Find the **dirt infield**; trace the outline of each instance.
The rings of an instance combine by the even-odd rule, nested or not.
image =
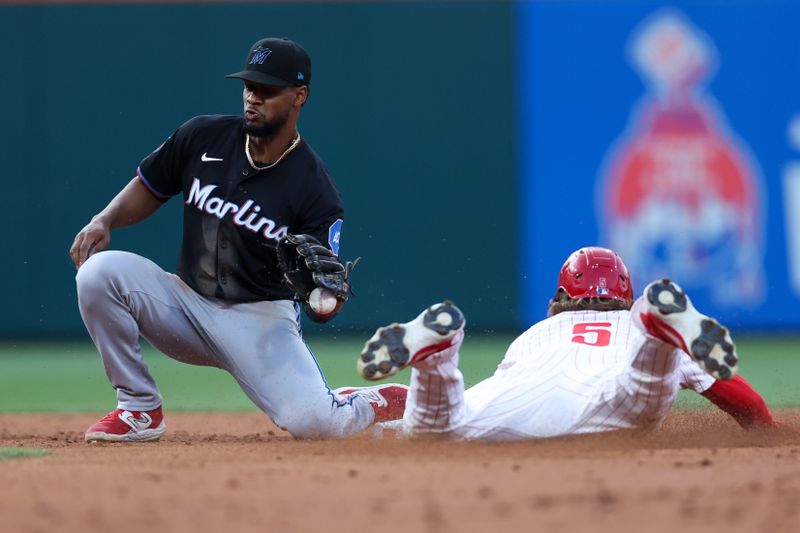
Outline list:
[[[277,532],[366,531],[389,532],[579,531],[608,532],[800,532],[800,435],[787,431],[765,433],[743,432],[724,415],[710,411],[681,411],[671,414],[662,428],[651,434],[615,434],[511,444],[457,443],[429,440],[374,439],[366,435],[342,441],[294,441],[257,414],[169,414],[167,436],[157,444],[84,444],[81,431],[97,418],[92,415],[0,415],[0,446],[40,447],[50,450],[50,456],[0,461],[0,532],[235,532],[244,531]],[[784,411],[777,414],[794,427],[800,427],[800,411]]]

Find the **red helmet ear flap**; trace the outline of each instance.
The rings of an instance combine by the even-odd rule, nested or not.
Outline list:
[[[571,254],[562,267],[560,273],[558,282],[559,288],[564,290],[571,299],[595,298],[620,300],[632,304],[633,300],[633,288],[627,268],[621,258],[612,250],[600,247],[586,247],[578,250]]]

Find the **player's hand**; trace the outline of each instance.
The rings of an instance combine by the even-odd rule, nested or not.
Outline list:
[[[277,247],[278,260],[286,285],[295,292],[302,301],[307,302],[312,291],[316,288],[326,289],[334,294],[337,299],[343,302],[347,300],[351,292],[349,278],[352,270],[358,260],[344,264],[339,259],[332,251],[323,245],[314,236],[302,234],[294,235],[288,234]]]
[[[110,242],[110,227],[100,219],[95,218],[88,224],[77,234],[69,251],[71,259],[77,268],[80,268],[85,261],[94,253],[104,250]]]

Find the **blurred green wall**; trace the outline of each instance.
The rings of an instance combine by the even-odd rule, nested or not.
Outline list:
[[[0,337],[85,335],[76,304],[74,269],[66,253],[76,232],[128,182],[140,161],[186,119],[197,114],[241,113],[241,84],[222,76],[241,68],[250,43],[266,35],[288,36],[302,43],[311,53],[314,71],[311,97],[301,116],[300,131],[326,161],[344,197],[346,213],[341,252],[343,257],[364,256],[354,276],[356,296],[327,331],[362,331],[390,321],[411,319],[425,305],[450,297],[464,309],[474,330],[513,328],[517,312],[513,28],[511,3],[475,2],[417,3],[408,3],[76,6],[0,7],[0,60],[3,72],[0,94],[3,110],[0,146],[5,194],[3,201],[5,305],[1,306]],[[180,202],[173,200],[149,221],[114,233],[111,247],[145,254],[170,271],[175,267],[180,237]]]

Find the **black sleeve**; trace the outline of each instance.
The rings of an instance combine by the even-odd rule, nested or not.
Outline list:
[[[304,214],[298,227],[294,229],[294,233],[312,235],[334,252],[338,257],[341,233],[344,216],[344,212],[339,194],[330,178],[326,176],[319,185],[318,194],[311,198],[305,207]]]
[[[186,159],[186,147],[191,129],[191,120],[176,130],[165,142],[142,161],[137,170],[138,177],[155,197],[164,201],[182,192],[182,178],[183,170]]]

